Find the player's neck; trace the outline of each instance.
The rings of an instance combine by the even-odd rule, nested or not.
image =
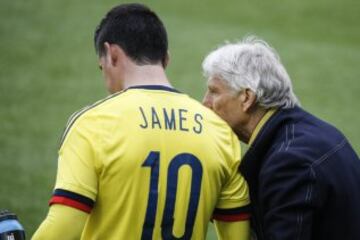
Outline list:
[[[138,66],[140,65],[135,65],[128,68],[127,67],[127,71],[124,74],[124,89],[128,88],[132,86],[145,85],[160,85],[172,87],[168,80],[165,73],[164,68],[160,65],[146,65]]]

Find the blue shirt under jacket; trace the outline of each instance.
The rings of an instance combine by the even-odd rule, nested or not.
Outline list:
[[[280,109],[265,123],[244,157],[240,169],[249,185],[252,204],[252,226],[257,235],[257,240],[360,240],[360,160],[346,138],[334,127],[298,107],[290,109]]]

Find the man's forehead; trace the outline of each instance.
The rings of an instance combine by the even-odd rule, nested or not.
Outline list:
[[[224,80],[223,81],[220,77],[216,76],[211,76],[213,77],[209,77],[207,83],[208,86],[219,87],[227,87],[227,86]]]
[[[218,83],[217,82],[222,80],[217,76],[210,76],[210,78],[209,76],[207,80],[208,84]]]

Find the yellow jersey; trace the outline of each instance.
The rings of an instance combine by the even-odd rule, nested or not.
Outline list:
[[[205,239],[209,222],[212,218],[222,221],[236,221],[249,219],[249,200],[247,184],[238,171],[241,156],[239,141],[228,125],[214,113],[186,95],[168,87],[148,85],[128,88],[76,113],[70,118],[64,133],[59,153],[57,178],[54,193],[49,204],[63,204],[90,213],[82,234],[82,239],[144,239]]]

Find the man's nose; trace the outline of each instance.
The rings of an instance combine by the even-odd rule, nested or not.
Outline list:
[[[212,109],[212,104],[211,97],[206,93],[202,101],[203,105],[211,109]]]

